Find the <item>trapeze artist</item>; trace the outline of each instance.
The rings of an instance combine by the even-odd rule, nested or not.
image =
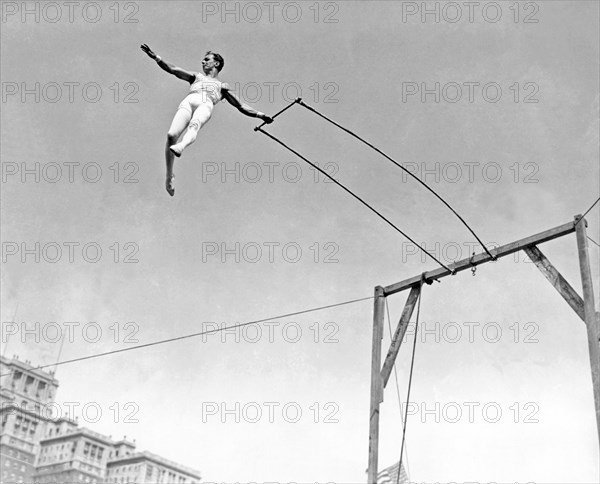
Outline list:
[[[147,44],[142,44],[141,49],[165,71],[177,77],[190,83],[190,92],[180,104],[175,114],[168,132],[165,151],[166,163],[166,189],[170,196],[174,196],[174,157],[180,157],[186,147],[194,142],[200,129],[210,119],[214,106],[223,98],[245,115],[262,119],[266,123],[272,123],[273,119],[269,116],[252,108],[238,99],[228,84],[218,79],[219,72],[223,69],[224,61],[222,56],[208,50],[202,61],[202,73],[185,70],[167,62],[153,52]]]

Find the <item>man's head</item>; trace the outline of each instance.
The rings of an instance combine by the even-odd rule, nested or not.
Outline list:
[[[202,62],[203,68],[210,71],[214,66],[219,73],[224,67],[224,61],[223,57],[219,54],[211,51],[208,51],[205,55]]]

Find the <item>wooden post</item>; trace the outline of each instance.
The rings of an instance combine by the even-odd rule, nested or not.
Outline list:
[[[371,379],[370,410],[369,449],[368,472],[368,484],[377,484],[378,464],[379,422],[379,408],[380,404],[383,400],[383,385],[381,375],[381,361],[385,299],[382,286],[376,286],[375,291],[373,325],[372,358]]]
[[[586,231],[587,222],[579,215],[575,217],[576,224],[576,234],[578,249],[580,270],[581,274],[584,306],[585,321],[587,330],[589,352],[594,396],[598,435],[600,440],[600,330],[598,320],[596,316],[593,287],[589,258]]]
[[[598,433],[600,440],[600,313],[596,312],[589,258],[586,231],[587,224],[581,215],[576,215],[574,221],[499,247],[491,250],[492,256],[497,259],[519,251],[524,250],[539,269],[576,313],[586,323]],[[488,253],[481,253],[472,257],[454,262],[449,268],[439,268],[385,287],[377,286],[375,290],[375,306],[374,310],[371,391],[368,484],[377,484],[379,425],[379,407],[383,399],[383,390],[387,382],[418,293],[423,282],[428,283],[493,260]],[[564,236],[576,232],[581,276],[583,289],[582,299],[536,246],[542,243]],[[385,298],[407,289],[412,289],[395,333],[383,367],[380,372]]]

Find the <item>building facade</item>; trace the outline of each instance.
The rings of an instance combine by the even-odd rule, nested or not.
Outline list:
[[[199,472],[146,451],[136,451],[136,443],[124,439],[118,441],[86,428],[80,427],[76,421],[66,417],[52,415],[52,410],[58,383],[51,371],[47,373],[33,367],[27,362],[0,357],[0,483],[5,484],[102,484],[106,483],[173,484],[197,484],[202,480]]]
[[[167,484],[197,484],[200,479],[200,475],[195,471],[175,463],[157,455],[144,451],[121,456],[115,456],[108,464],[107,468],[106,483],[111,484],[142,483]]]
[[[60,417],[55,423],[48,426],[47,434],[40,440],[40,449],[37,457],[33,482],[42,484],[59,483],[85,483],[98,484],[105,480],[108,459],[114,443],[109,438],[85,428],[79,428],[75,421]]]
[[[0,356],[0,477],[3,482],[25,483],[31,482],[35,471],[34,464],[40,448],[39,443],[46,430],[47,426],[53,421],[52,409],[50,405],[54,400],[58,384],[52,372],[46,372],[35,368],[27,361],[23,362],[16,358],[10,359]]]

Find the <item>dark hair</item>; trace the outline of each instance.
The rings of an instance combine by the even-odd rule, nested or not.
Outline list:
[[[219,62],[219,66],[217,68],[219,72],[223,69],[224,65],[224,61],[223,57],[219,54],[211,51],[210,50],[204,55],[212,55],[215,61]]]

